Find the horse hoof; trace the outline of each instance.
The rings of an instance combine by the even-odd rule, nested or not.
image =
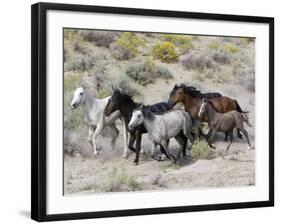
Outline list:
[[[155,160],[159,162],[161,161],[161,157],[159,158],[158,158],[153,155],[150,156]]]
[[[94,157],[98,157],[99,153],[99,152],[96,151],[94,154]]]
[[[126,154],[128,153],[124,154],[123,153],[122,158],[128,158],[128,154]]]
[[[133,164],[135,166],[139,165],[138,164],[138,162],[134,161]]]
[[[254,149],[254,147],[252,146],[250,147],[248,147],[247,150],[249,151]]]

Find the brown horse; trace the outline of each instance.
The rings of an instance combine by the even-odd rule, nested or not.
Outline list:
[[[175,85],[173,89],[170,94],[169,102],[171,105],[175,105],[176,103],[181,102],[185,105],[185,110],[189,112],[193,119],[200,120],[198,116],[199,111],[202,104],[202,98],[208,98],[208,99],[214,106],[217,112],[221,113],[225,113],[230,111],[235,110],[241,113],[248,113],[244,111],[243,111],[236,100],[225,96],[221,96],[213,98],[209,97],[206,97],[206,94],[200,92],[200,91],[193,87],[182,84],[180,85]],[[201,121],[205,122],[209,122],[207,116],[203,116],[201,120]],[[242,136],[239,131],[238,129],[237,131],[237,135],[240,139]],[[208,95],[213,95],[209,93]]]
[[[199,118],[203,117],[205,114],[208,118],[208,124],[210,128],[211,132],[210,138],[208,139],[208,143],[210,147],[215,148],[215,147],[211,145],[212,140],[217,131],[222,131],[228,133],[230,140],[228,145],[226,149],[228,151],[232,143],[233,137],[233,130],[235,127],[242,132],[246,139],[248,144],[248,149],[252,149],[251,144],[248,135],[248,133],[244,127],[243,123],[245,122],[249,127],[252,127],[248,120],[249,119],[245,116],[246,115],[235,110],[229,112],[223,113],[217,113],[213,105],[210,100],[206,100],[203,98],[201,107],[198,114]]]

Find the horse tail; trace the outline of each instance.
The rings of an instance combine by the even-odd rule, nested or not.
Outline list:
[[[236,105],[236,111],[240,112],[241,113],[249,113],[249,111],[242,111],[241,107],[240,106],[237,101],[238,100],[234,100]]]
[[[245,114],[241,114],[243,121],[250,127],[252,127],[252,125],[250,124],[248,116]]]

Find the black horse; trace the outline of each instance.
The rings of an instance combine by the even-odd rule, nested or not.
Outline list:
[[[134,102],[132,98],[127,94],[118,90],[115,90],[112,96],[109,100],[105,108],[104,112],[106,116],[108,116],[112,113],[117,110],[119,110],[125,122],[126,128],[126,130],[130,133],[130,137],[128,146],[130,150],[136,153],[136,156],[134,162],[137,165],[139,161],[139,152],[141,148],[141,142],[142,134],[147,132],[146,128],[142,125],[139,126],[133,130],[130,130],[128,127],[133,112],[140,104]],[[173,109],[173,107],[169,104],[165,102],[160,102],[155,104],[147,106],[147,110],[148,109],[153,113],[159,113],[167,111]],[[160,144],[160,149],[162,153],[164,153],[167,157],[166,152],[162,146]],[[186,137],[182,134],[183,141],[187,141]],[[136,140],[136,148],[133,147],[133,145]],[[185,154],[185,150],[184,148],[183,154]],[[159,159],[154,158],[154,159],[159,160]]]

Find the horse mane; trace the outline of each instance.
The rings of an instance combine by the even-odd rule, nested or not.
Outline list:
[[[212,106],[212,108],[217,112],[218,112],[213,103],[214,102],[212,102],[209,100],[206,101]]]
[[[155,119],[155,117],[153,113],[147,106],[143,106],[142,111],[144,118],[146,118],[151,121]]]
[[[134,102],[134,101],[130,95],[124,92],[119,91],[120,97],[120,101],[121,101],[129,105],[139,106],[138,105],[138,104]]]
[[[193,86],[189,86],[185,84],[183,84],[183,83],[179,85],[178,88],[182,88],[184,92],[188,94],[192,97],[197,97],[201,98],[204,97],[201,91],[200,91],[194,87]]]

